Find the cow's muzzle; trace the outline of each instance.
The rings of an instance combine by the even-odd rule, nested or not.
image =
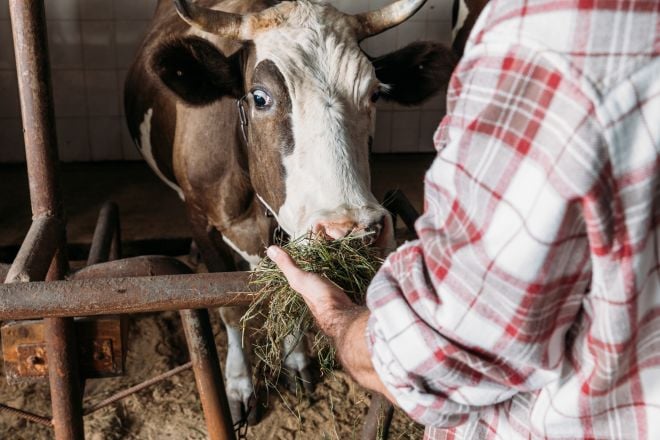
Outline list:
[[[320,220],[315,223],[313,227],[313,233],[318,236],[331,240],[352,236],[360,238],[367,244],[372,245],[377,245],[382,241],[383,235],[391,229],[391,220],[389,220],[389,214],[384,214],[375,220],[367,224],[361,224],[349,218],[341,218],[330,220]]]

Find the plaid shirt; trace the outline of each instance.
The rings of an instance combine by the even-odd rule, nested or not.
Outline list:
[[[372,313],[367,332],[374,368],[401,408],[427,428],[426,437],[479,439],[556,438],[660,439],[660,0],[495,0],[482,12],[450,84],[447,114],[434,138],[439,152],[425,179],[425,212],[415,225],[420,239],[406,244],[390,256],[373,282],[366,298]]]

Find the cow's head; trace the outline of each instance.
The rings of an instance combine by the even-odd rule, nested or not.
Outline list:
[[[370,192],[369,152],[373,137],[377,99],[382,98],[410,105],[420,103],[446,83],[454,64],[453,57],[448,49],[434,43],[417,43],[383,57],[371,59],[359,47],[360,40],[384,31],[406,20],[424,4],[425,0],[401,0],[379,10],[355,15],[344,14],[328,4],[313,0],[284,1],[257,13],[243,15],[204,8],[183,0],[175,0],[179,15],[192,26],[213,34],[242,43],[243,49],[227,57],[207,40],[192,36],[166,49],[159,55],[156,69],[165,84],[192,105],[206,105],[224,96],[232,96],[238,100],[237,112],[244,112],[247,125],[244,130],[248,154],[250,180],[259,199],[274,214],[282,228],[292,236],[300,236],[311,230],[335,239],[359,231],[372,232],[382,242],[392,236],[387,214]],[[185,61],[185,75],[171,65]]]

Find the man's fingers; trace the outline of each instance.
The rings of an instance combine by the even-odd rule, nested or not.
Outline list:
[[[290,256],[283,250],[277,246],[270,246],[267,250],[267,255],[273,260],[288,279],[299,276],[302,271],[296,264]]]
[[[313,281],[309,273],[300,269],[292,258],[282,249],[276,246],[270,246],[267,250],[267,254],[277,265],[284,274],[292,288],[305,296],[309,293],[308,290],[314,287],[310,285],[310,281]]]

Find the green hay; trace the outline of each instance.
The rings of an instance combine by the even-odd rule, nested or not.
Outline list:
[[[251,283],[259,292],[242,320],[244,332],[251,323],[261,323],[254,330],[254,347],[257,360],[254,371],[255,377],[264,379],[267,384],[271,385],[277,382],[281,372],[283,358],[287,355],[280,351],[286,335],[296,335],[302,338],[310,330],[314,335],[313,350],[317,355],[322,374],[328,374],[335,366],[335,352],[330,340],[319,331],[307,306],[301,296],[290,287],[284,275],[271,259],[265,257],[252,273]],[[287,243],[283,247],[301,269],[319,274],[343,289],[356,304],[363,305],[367,288],[383,261],[380,257],[377,249],[365,243],[362,237],[349,237],[331,241],[307,236]]]

